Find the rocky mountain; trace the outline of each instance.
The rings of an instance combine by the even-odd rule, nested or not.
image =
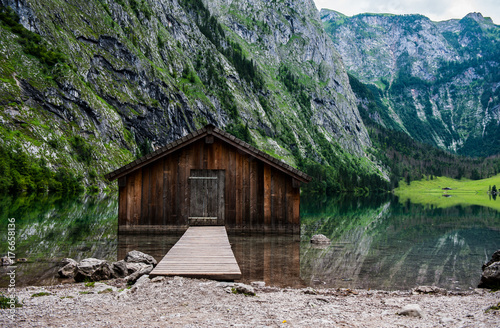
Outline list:
[[[371,112],[370,116],[384,126],[404,131],[417,140],[457,153],[472,156],[486,156],[500,153],[500,27],[478,13],[471,13],[462,19],[434,22],[424,16],[415,15],[363,14],[349,17],[332,10],[322,10],[320,15],[325,28],[342,57],[349,73],[364,83],[370,84],[373,93],[379,97],[384,110]]]
[[[366,152],[371,143],[358,111],[355,98],[341,59],[323,28],[314,1],[281,1],[121,0],[1,0],[0,46],[0,124],[1,146],[11,154],[25,153],[29,160],[53,171],[66,168],[83,178],[84,184],[102,187],[101,175],[209,123],[213,124],[294,165],[305,157],[323,165],[342,166],[373,173],[376,169]],[[27,189],[31,185],[14,177],[14,184],[25,183],[16,189]],[[3,163],[0,170],[14,170],[14,166]]]

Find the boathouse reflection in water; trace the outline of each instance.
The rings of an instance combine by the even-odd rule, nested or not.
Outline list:
[[[250,235],[240,234],[229,234],[229,240],[242,274],[241,282],[249,283],[253,281],[264,281],[266,285],[282,287],[306,287],[300,277],[300,242],[297,235],[254,234]],[[183,234],[150,235],[138,234],[118,234],[117,260],[123,259],[129,251],[138,250],[151,255],[159,262]]]

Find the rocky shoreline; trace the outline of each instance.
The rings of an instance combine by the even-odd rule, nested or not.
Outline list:
[[[117,278],[102,282],[75,283],[53,286],[20,288],[15,291],[19,301],[23,306],[16,309],[14,322],[7,317],[8,309],[1,309],[0,327],[221,327],[233,326],[244,327],[444,327],[499,327],[500,317],[500,292],[492,292],[486,288],[457,293],[433,287],[420,287],[412,291],[386,291],[335,289],[293,289],[269,287],[262,282],[256,282],[249,286],[227,282],[177,277],[157,277],[152,279],[145,275],[129,286],[124,278]]]
[[[482,288],[465,291],[449,291],[433,286],[421,286],[409,291],[385,291],[344,289],[282,288],[268,286],[263,282],[253,282],[249,285],[239,283],[177,277],[155,277],[151,279],[148,274],[156,263],[152,256],[133,250],[123,260],[111,263],[96,259],[86,259],[78,262],[66,258],[58,275],[73,278],[77,282],[52,286],[16,288],[15,296],[21,307],[1,310],[0,326],[5,327],[223,327],[231,326],[244,327],[453,327],[500,327],[500,292],[497,287],[500,251],[495,252],[489,262],[484,265],[481,285],[491,285],[498,291]],[[10,295],[12,291],[0,288],[0,294]]]

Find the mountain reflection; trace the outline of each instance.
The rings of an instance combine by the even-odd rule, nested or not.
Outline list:
[[[457,206],[444,209],[414,204],[407,200],[400,202],[398,198],[389,195],[365,197],[339,195],[331,198],[321,199],[303,197],[301,201],[301,235],[230,234],[229,239],[243,275],[242,282],[265,281],[267,286],[294,287],[335,287],[404,290],[420,285],[435,285],[449,289],[466,289],[476,287],[482,270],[481,266],[500,246],[500,213],[490,208],[475,206]],[[18,258],[27,258],[27,263],[17,263],[17,286],[55,284],[62,282],[56,275],[59,261],[66,256],[79,260],[90,256],[114,261],[124,258],[127,252],[135,249],[153,255],[159,262],[178,239],[180,234],[144,235],[117,235],[117,197],[84,196],[73,198],[53,196],[5,196],[0,199],[0,243],[3,250],[7,248],[7,218],[16,218],[16,254]],[[319,247],[310,244],[311,235],[322,233],[333,241],[330,245]],[[1,274],[0,285],[6,286],[8,275]]]
[[[492,209],[476,206],[464,207],[460,206],[444,209],[412,204],[409,200],[402,205],[396,197],[349,198],[345,196],[341,199],[331,199],[316,203],[308,200],[304,205],[302,214],[301,277],[307,284],[320,286],[379,289],[410,289],[419,285],[434,285],[449,289],[466,289],[477,286],[481,273],[481,266],[500,245],[500,213]],[[314,249],[307,241],[315,233],[323,233],[333,241],[327,249]]]

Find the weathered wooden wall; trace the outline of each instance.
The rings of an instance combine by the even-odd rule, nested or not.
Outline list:
[[[119,230],[123,232],[129,230],[148,230],[153,231],[187,229],[190,206],[190,188],[189,179],[191,170],[224,170],[224,225],[231,231],[298,232],[300,225],[299,205],[300,201],[300,189],[293,186],[292,177],[279,170],[216,138],[208,139],[202,138],[119,179]]]

